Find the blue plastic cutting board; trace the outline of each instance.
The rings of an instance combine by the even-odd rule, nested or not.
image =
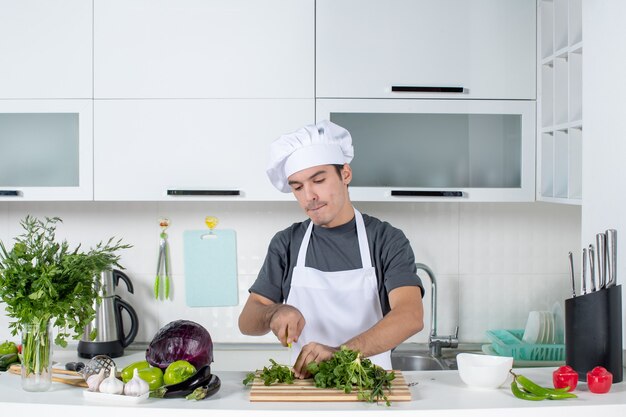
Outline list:
[[[187,305],[191,307],[233,306],[238,305],[237,264],[236,234],[234,230],[213,230],[215,237],[203,240],[202,236],[207,234],[209,230],[190,230],[183,233],[184,244],[185,288]]]

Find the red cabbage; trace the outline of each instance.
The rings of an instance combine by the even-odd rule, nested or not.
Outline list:
[[[208,331],[202,326],[192,321],[186,320],[177,320],[170,323],[160,329],[150,343],[146,352],[146,360],[153,366],[164,369],[171,363],[178,360],[186,360],[198,369],[207,364],[213,363],[213,347],[212,340]]]

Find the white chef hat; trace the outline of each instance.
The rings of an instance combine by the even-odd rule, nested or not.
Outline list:
[[[351,136],[349,132],[342,127],[327,120],[324,120],[314,125],[308,125],[292,133],[281,136],[272,143],[270,149],[270,162],[266,171],[271,182],[278,190],[286,193],[291,191],[287,178],[294,173],[318,165],[338,164],[342,165],[351,161],[354,155]]]

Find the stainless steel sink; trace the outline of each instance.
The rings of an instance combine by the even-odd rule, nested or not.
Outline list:
[[[392,355],[392,365],[393,369],[406,371],[413,370],[441,370],[450,369],[444,362],[427,354],[423,356],[413,355]]]
[[[483,353],[475,347],[470,345],[455,349],[445,349],[440,356],[434,357],[427,348],[422,348],[418,345],[406,344],[408,345],[401,345],[391,353],[391,359],[393,369],[405,371],[436,370],[457,370],[456,354],[464,352],[475,353]]]

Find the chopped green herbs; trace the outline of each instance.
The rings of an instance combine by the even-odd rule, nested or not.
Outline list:
[[[306,369],[313,375],[316,388],[336,388],[350,394],[353,390],[357,391],[359,400],[370,402],[377,402],[383,400],[389,406],[390,402],[384,393],[385,389],[389,390],[391,386],[391,381],[396,378],[394,372],[387,373],[384,369],[374,364],[368,358],[361,358],[359,351],[354,351],[342,346],[340,350],[336,352],[331,359],[319,363],[311,362]]]
[[[293,384],[294,379],[294,375],[289,366],[278,364],[274,359],[270,359],[271,364],[270,368],[264,366],[263,370],[258,370],[252,373],[249,373],[243,381],[243,385],[249,385],[257,376],[264,381],[264,385],[268,386],[274,383],[282,383]]]
[[[331,359],[318,363],[312,362],[307,365],[307,369],[314,378],[314,383],[317,388],[334,388],[349,394],[355,390],[360,401],[374,402],[384,401],[389,406],[390,402],[385,394],[385,390],[390,391],[391,383],[395,378],[394,371],[389,373],[366,358],[361,358],[360,352],[351,350],[343,346],[335,353]],[[248,374],[243,381],[244,386],[252,383],[256,377],[263,380],[266,386],[276,383],[283,383],[292,384],[294,380],[294,375],[290,367],[279,364],[270,358],[271,366]]]

